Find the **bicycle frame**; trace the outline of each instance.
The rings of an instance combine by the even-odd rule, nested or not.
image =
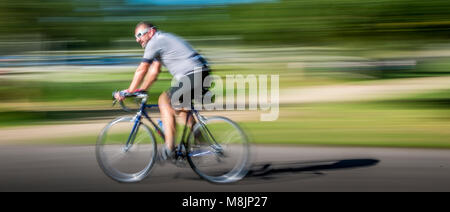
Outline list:
[[[159,107],[158,104],[146,104],[148,98],[143,98],[139,109],[134,119],[134,124],[129,136],[128,137],[125,149],[126,152],[133,144],[134,139],[137,133],[143,116],[151,123],[155,130],[165,142],[165,136],[163,131],[151,118],[146,111],[147,108]],[[216,151],[220,151],[221,148],[216,147],[217,143],[209,130],[203,122],[203,116],[202,118],[196,109],[192,106],[187,114],[183,131],[181,139],[180,144],[182,144],[186,147],[186,135],[188,139],[191,132],[187,134],[186,133],[187,129],[188,121],[191,116],[196,119],[195,122],[200,123],[202,128],[210,138],[207,139],[216,145],[212,146]],[[178,154],[181,154],[181,150],[182,146],[180,145],[178,147]]]

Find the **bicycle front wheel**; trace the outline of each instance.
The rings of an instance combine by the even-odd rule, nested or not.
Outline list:
[[[115,180],[121,182],[138,182],[145,178],[149,173],[156,159],[156,153],[157,149],[155,139],[152,132],[147,126],[140,122],[136,123],[133,117],[121,117],[112,121],[103,129],[98,138],[96,146],[96,155],[98,163],[106,175]]]
[[[242,179],[247,174],[248,170],[250,154],[248,139],[243,130],[235,123],[229,119],[217,116],[208,118],[202,123],[197,123],[194,127],[188,141],[188,146],[187,159],[192,169],[202,178],[214,183],[228,183],[235,182]]]

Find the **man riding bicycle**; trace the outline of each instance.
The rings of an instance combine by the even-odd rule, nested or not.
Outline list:
[[[210,74],[210,69],[205,59],[200,55],[184,40],[172,34],[160,31],[153,24],[146,22],[139,22],[135,29],[135,37],[137,42],[145,49],[143,58],[140,64],[136,70],[132,81],[128,89],[116,93],[114,96],[118,101],[122,101],[127,94],[136,92],[145,91],[157,80],[157,77],[161,70],[161,64],[165,66],[171,74],[177,81],[171,88],[164,92],[159,96],[158,103],[164,128],[165,144],[166,144],[161,153],[162,159],[174,158],[176,127],[175,115],[178,114],[182,117],[186,118],[187,112],[174,107],[172,99],[186,103],[186,100],[190,104],[194,96],[194,90],[200,89],[203,95],[207,91],[207,87],[203,87],[203,79]],[[194,80],[194,75],[200,77],[201,80]],[[192,127],[192,116],[188,122]],[[176,95],[181,93],[182,95]]]

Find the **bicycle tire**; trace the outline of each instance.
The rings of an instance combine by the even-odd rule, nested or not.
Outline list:
[[[126,142],[131,130],[127,133],[126,128],[119,132],[114,132],[112,129],[116,130],[116,128],[125,128],[134,124],[134,117],[119,117],[106,125],[99,135],[96,144],[96,158],[99,165],[105,174],[112,179],[124,183],[138,182],[147,177],[153,166],[156,160],[157,154],[157,145],[153,133],[146,125],[141,122],[137,127],[136,135],[132,135],[133,144],[129,149],[125,150]],[[118,163],[123,162],[124,166],[119,168],[113,165],[114,161],[109,161],[115,158],[107,156],[110,152],[119,157]],[[119,161],[128,157],[133,157],[137,160],[130,160],[130,162]],[[136,156],[131,154],[141,150],[144,152]],[[135,169],[133,166],[137,167],[136,171],[120,170],[123,169]],[[131,164],[131,162],[136,163],[140,163],[139,165]],[[119,153],[114,153],[115,151]]]
[[[188,138],[187,158],[188,162],[195,173],[196,173],[202,178],[213,183],[230,183],[238,181],[245,177],[249,169],[250,161],[250,150],[248,138],[244,131],[235,122],[225,117],[216,116],[204,119],[204,125],[198,123],[194,126],[192,131]],[[229,164],[234,164],[231,169],[222,163],[225,158],[237,159],[237,162],[232,162]],[[212,162],[211,159],[204,158],[211,155],[217,160],[217,164],[211,164],[205,165],[201,163]],[[209,133],[215,138],[212,139],[205,139]],[[236,139],[230,138],[234,135]],[[202,127],[206,125],[206,129]],[[227,144],[223,142],[228,141]],[[230,145],[231,141],[234,143]],[[241,149],[237,151],[240,147]]]

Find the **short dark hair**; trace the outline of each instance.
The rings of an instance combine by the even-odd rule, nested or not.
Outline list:
[[[135,28],[137,28],[142,25],[144,25],[149,28],[155,28],[153,29],[157,30],[157,27],[153,24],[149,22],[142,21],[138,23]]]

